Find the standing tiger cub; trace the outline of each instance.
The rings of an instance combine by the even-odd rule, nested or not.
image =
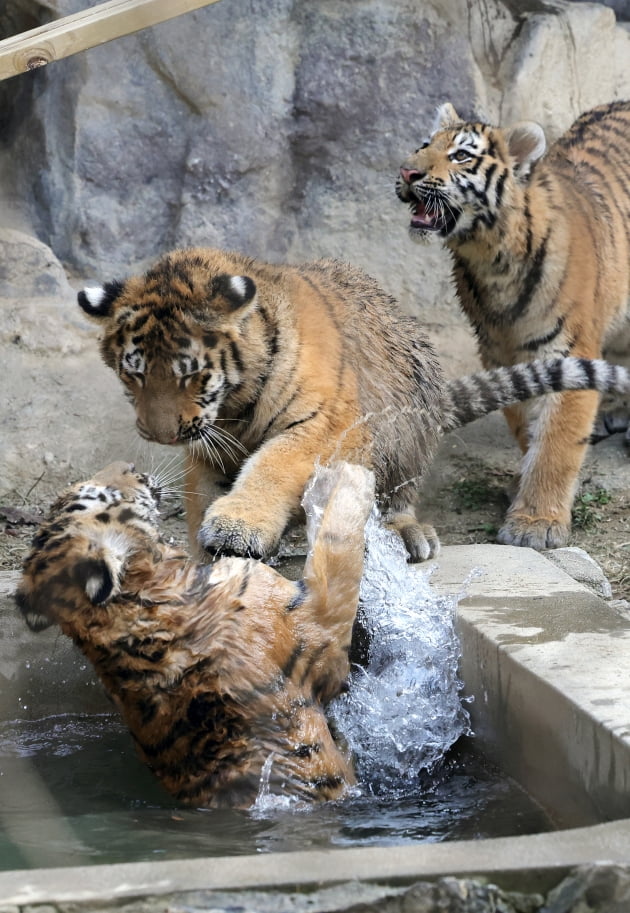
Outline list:
[[[541,126],[527,121],[503,128],[462,120],[450,104],[441,106],[432,136],[402,165],[396,189],[400,200],[411,205],[410,235],[418,241],[437,235],[451,253],[459,300],[475,331],[482,361],[487,368],[568,355],[596,359],[624,321],[630,290],[630,102],[615,102],[584,113],[548,151]],[[599,399],[597,392],[572,392],[549,396],[533,404],[516,404],[505,409],[506,419],[523,452],[520,486],[498,538],[501,543],[546,548],[564,545],[570,529],[571,508],[580,469],[596,417]]]
[[[91,662],[133,736],[141,758],[178,802],[195,806],[251,806],[261,789],[312,801],[339,798],[354,781],[353,765],[334,740],[326,721],[325,706],[340,691],[349,673],[349,651],[363,568],[365,523],[374,503],[374,475],[364,468],[343,463],[321,470],[306,489],[309,549],[302,581],[290,581],[260,561],[230,557],[209,565],[194,564],[186,553],[163,542],[158,529],[159,479],[136,472],[131,464],[115,463],[61,495],[33,540],[16,598],[27,624],[37,632],[55,623],[73,640]]]

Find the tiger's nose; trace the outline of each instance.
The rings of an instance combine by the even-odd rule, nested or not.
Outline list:
[[[179,425],[178,418],[170,412],[162,408],[158,399],[156,408],[151,414],[137,417],[136,424],[142,436],[157,443],[171,445],[179,442]]]
[[[408,169],[404,167],[400,167],[400,173],[401,177],[408,185],[423,178],[423,174],[419,171],[415,169]]]

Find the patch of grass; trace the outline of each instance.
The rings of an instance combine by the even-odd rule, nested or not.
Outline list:
[[[496,524],[489,522],[483,523],[477,526],[469,527],[468,530],[470,532],[482,532],[489,537],[494,538],[498,535],[499,528]]]
[[[582,529],[591,529],[602,519],[602,515],[598,507],[606,505],[612,501],[612,495],[606,489],[600,488],[592,492],[586,491],[580,493],[576,498],[572,510],[573,526]]]
[[[452,490],[455,497],[456,509],[476,511],[501,502],[504,497],[504,492],[500,488],[484,479],[466,478],[453,483]]]

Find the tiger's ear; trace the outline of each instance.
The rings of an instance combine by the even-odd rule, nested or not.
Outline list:
[[[46,614],[40,610],[35,601],[33,601],[24,589],[19,588],[14,596],[15,602],[27,625],[32,631],[37,632],[44,630],[53,624],[53,620]]]
[[[432,134],[440,130],[450,128],[457,124],[462,123],[462,120],[453,106],[450,102],[446,102],[437,108],[435,120],[433,125]]]
[[[514,165],[514,171],[518,178],[522,180],[527,177],[535,161],[542,157],[546,150],[546,139],[542,127],[534,122],[524,121],[515,124],[505,129],[504,133],[506,138],[509,152],[513,159]]]
[[[107,282],[104,286],[88,286],[78,293],[78,304],[89,317],[100,320],[109,317],[111,314],[113,302],[118,298],[122,291],[124,286],[123,282],[116,280],[111,282]]]
[[[213,304],[218,310],[222,310],[231,315],[235,315],[241,310],[244,317],[245,312],[255,305],[257,289],[255,283],[249,276],[221,274],[213,278],[211,285],[211,293]]]
[[[101,557],[87,558],[80,561],[75,567],[74,575],[76,580],[84,590],[88,598],[93,605],[104,605],[112,599],[120,590],[122,565],[120,559],[105,550]]]

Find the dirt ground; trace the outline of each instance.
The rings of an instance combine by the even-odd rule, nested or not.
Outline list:
[[[501,415],[493,415],[446,438],[424,486],[424,514],[436,527],[443,544],[453,544],[493,542],[509,502],[509,491],[514,487],[518,464],[518,452]],[[591,447],[583,472],[574,508],[573,533],[569,544],[583,548],[600,564],[611,583],[614,598],[627,599],[630,594],[630,455],[625,449],[622,435],[615,435]],[[55,487],[43,461],[40,477],[26,467],[26,476],[0,497],[0,568],[6,570],[18,569],[37,525],[53,497]],[[164,531],[179,541],[185,541],[183,510],[177,498],[164,508]],[[67,464],[67,482],[81,477],[76,466]],[[53,475],[58,490],[65,469],[58,465]],[[300,546],[300,535],[294,532],[288,540]]]

